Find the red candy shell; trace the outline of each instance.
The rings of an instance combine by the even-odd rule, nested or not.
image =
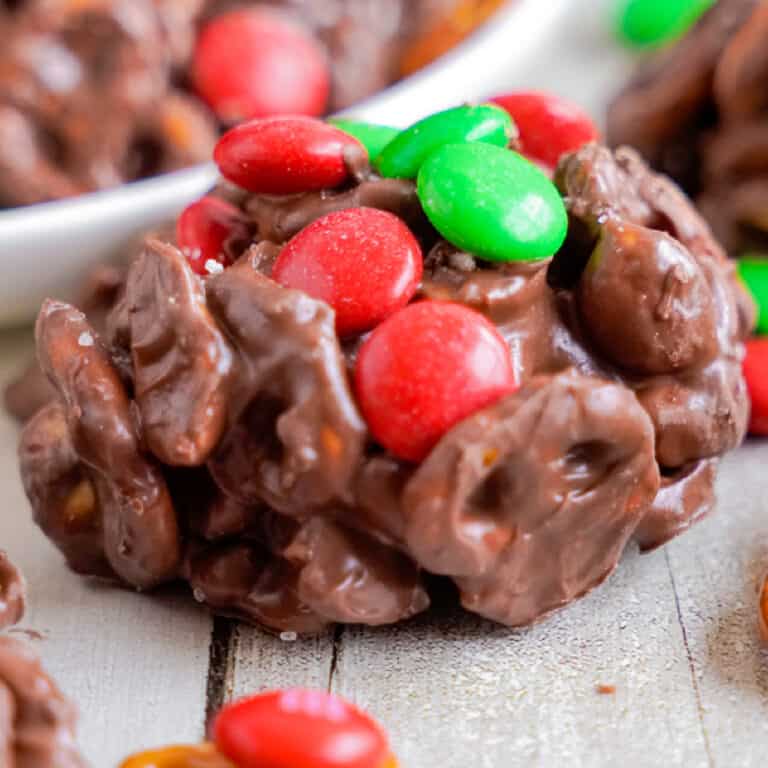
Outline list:
[[[743,369],[751,402],[751,412],[749,428],[750,433],[754,435],[768,436],[768,337],[764,338],[754,338],[746,341],[746,355],[743,365]]]
[[[192,61],[192,77],[196,90],[224,122],[232,123],[251,118],[280,114],[320,115],[325,111],[330,85],[329,69],[325,53],[311,35],[300,26],[275,12],[265,9],[243,9],[221,15],[206,25],[199,36]]]
[[[178,218],[176,226],[176,237],[178,246],[185,254],[193,270],[199,275],[207,275],[206,263],[211,259],[225,266],[229,266],[230,261],[223,250],[226,241],[232,237],[247,238],[248,230],[239,210],[233,205],[219,198],[211,196],[205,196],[187,207]]]
[[[301,116],[288,116],[252,120],[228,131],[219,141],[214,151],[214,159],[224,177],[237,185],[254,193],[269,194],[290,194],[335,187],[347,180],[349,173],[344,157],[345,150],[364,151],[355,139],[323,121]]]
[[[375,438],[396,457],[411,461],[421,461],[445,433],[458,422],[514,390],[517,385],[508,347],[493,325],[482,315],[460,304],[424,301],[410,305],[392,316],[374,330],[359,351],[355,374],[356,391],[362,411]]]
[[[539,92],[518,92],[496,97],[491,100],[507,111],[518,127],[522,154],[550,169],[555,169],[561,155],[577,150],[583,145],[599,138],[599,131],[587,113],[578,107],[550,94]]]
[[[261,694],[226,706],[217,717],[214,728],[214,737],[217,748],[240,768],[382,768],[389,754],[386,737],[378,725],[367,715],[342,699],[321,691],[294,689]]]
[[[423,266],[420,246],[408,227],[394,214],[371,208],[354,208],[329,214],[308,225],[283,248],[273,268],[272,277],[284,286],[301,290],[333,307],[336,313],[336,327],[338,334],[344,336],[369,330],[410,301],[421,278]]]

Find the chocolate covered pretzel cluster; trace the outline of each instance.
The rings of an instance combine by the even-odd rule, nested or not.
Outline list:
[[[754,322],[752,306],[734,279],[733,269],[695,209],[673,183],[651,172],[634,152],[589,145],[562,159],[554,179],[568,211],[567,239],[553,258],[501,263],[464,252],[440,237],[427,220],[412,180],[380,177],[352,152],[348,173],[338,187],[289,195],[219,191],[237,211],[239,237],[226,243],[221,261],[209,260],[202,276],[192,270],[189,252],[152,237],[132,264],[112,311],[99,330],[73,305],[46,302],[37,321],[38,355],[56,397],[25,426],[19,449],[23,480],[36,520],[77,572],[113,579],[141,590],[182,578],[211,610],[279,630],[316,631],[331,622],[383,624],[406,619],[428,607],[432,573],[454,581],[464,608],[508,625],[526,625],[584,594],[608,577],[632,536],[645,551],[662,544],[711,510],[717,459],[743,439],[748,409],[741,371],[742,342]],[[406,309],[443,303],[479,318],[509,353],[516,384],[448,429],[422,460],[399,458],[375,437],[352,380],[370,337],[367,331],[339,335],[337,315],[325,302],[281,283],[289,240],[330,214],[362,206],[388,212],[405,224],[425,255],[415,297]]]
[[[85,763],[80,756],[75,740],[77,711],[42,668],[38,654],[27,644],[9,636],[0,634],[0,764],[5,768],[85,768]],[[0,631],[9,628],[21,619],[25,605],[25,584],[21,574],[4,552],[0,549]]]
[[[430,60],[487,18],[499,4],[499,0],[187,0],[11,0],[0,4],[0,209],[68,197],[177,169],[208,159],[221,126],[258,114],[291,113],[321,114],[339,109],[362,99]]]
[[[654,168],[675,178],[694,199],[719,240],[735,257],[750,249],[764,250],[768,242],[765,212],[768,202],[767,145],[768,105],[765,94],[768,81],[768,59],[765,48],[768,37],[768,7],[757,0],[719,0],[681,40],[646,63],[612,104],[608,118],[608,140],[614,144],[630,144],[639,150]]]

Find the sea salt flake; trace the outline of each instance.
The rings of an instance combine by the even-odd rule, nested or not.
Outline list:
[[[205,268],[207,273],[212,275],[214,274],[218,274],[224,271],[223,265],[219,262],[213,259],[208,259],[205,263]]]

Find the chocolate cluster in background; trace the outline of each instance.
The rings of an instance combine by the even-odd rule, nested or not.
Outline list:
[[[0,764],[5,768],[86,768],[76,746],[75,735],[78,711],[41,667],[39,656],[28,644],[7,635],[0,634]],[[25,588],[23,577],[4,552],[0,549],[0,631],[9,628],[20,620],[24,612]]]
[[[742,343],[754,324],[753,308],[705,223],[674,184],[650,171],[634,152],[589,145],[562,161],[555,178],[570,214],[569,238],[554,259],[529,263],[488,264],[440,239],[422,213],[413,182],[379,178],[364,166],[344,188],[290,197],[233,194],[250,226],[253,240],[240,246],[234,266],[200,279],[174,244],[152,238],[89,318],[70,304],[47,301],[37,321],[38,356],[56,395],[25,426],[19,448],[22,477],[35,519],[74,570],[145,590],[176,579],[188,582],[195,598],[215,611],[279,630],[315,631],[332,622],[386,624],[423,612],[436,590],[458,595],[464,608],[508,625],[526,625],[588,592],[609,575],[632,536],[645,551],[664,543],[711,510],[717,460],[744,438],[748,407],[741,371]],[[373,441],[358,410],[349,377],[361,339],[338,339],[329,306],[269,279],[280,244],[324,213],[361,205],[392,211],[410,226],[426,254],[425,275],[415,300],[447,300],[465,304],[489,317],[509,345],[522,388],[453,427],[420,465],[397,460]]]
[[[613,103],[608,116],[608,140],[613,144],[630,144],[638,149],[653,167],[674,177],[693,198],[721,243],[735,257],[749,250],[768,250],[768,6],[758,0],[720,0],[682,40],[648,61]]]
[[[177,0],[0,0],[0,209],[67,197],[168,171],[209,159],[220,127],[206,105],[194,93],[187,70],[197,33],[206,21],[232,8],[271,6],[307,27],[326,49],[331,69],[330,111],[345,107],[380,89],[425,61],[424,45],[414,45],[434,32],[433,23],[453,11],[455,0]],[[470,0],[482,18],[489,15],[493,0]]]

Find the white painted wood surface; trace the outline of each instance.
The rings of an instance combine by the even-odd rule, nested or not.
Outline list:
[[[220,696],[227,698],[277,686],[302,685],[330,688],[364,705],[384,722],[405,768],[506,768],[516,766],[665,766],[706,767],[764,766],[768,749],[768,659],[758,647],[755,623],[757,581],[768,559],[768,445],[751,442],[722,465],[718,513],[661,551],[645,556],[630,552],[610,582],[580,602],[531,631],[513,632],[463,614],[438,612],[400,627],[384,629],[349,628],[315,638],[283,640],[252,628],[216,621],[228,642],[221,660]],[[144,596],[92,585],[67,572],[61,559],[32,524],[15,469],[16,426],[5,416],[0,417],[0,470],[5,503],[0,520],[0,541],[25,570],[30,586],[30,611],[22,626],[44,635],[34,642],[64,689],[79,702],[82,712],[81,742],[94,767],[113,767],[130,750],[172,741],[195,740],[203,736],[212,621],[185,593]],[[29,347],[23,334],[0,335],[0,383],[19,365]],[[613,696],[596,692],[600,683],[617,687]]]

